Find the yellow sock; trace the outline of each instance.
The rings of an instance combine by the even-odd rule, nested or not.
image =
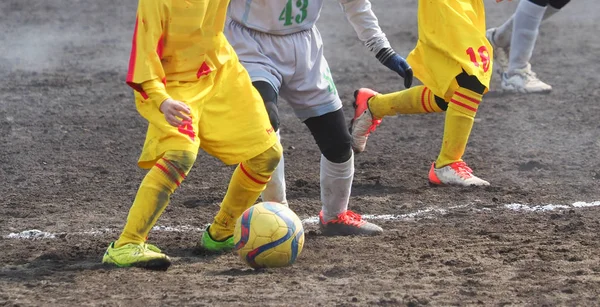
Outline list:
[[[482,95],[464,88],[459,88],[452,97],[446,112],[443,141],[440,153],[436,162],[436,167],[440,168],[454,162],[462,161],[462,157],[464,153],[473,124],[475,115],[482,99]]]
[[[416,114],[436,112],[442,112],[442,111],[435,101],[435,97],[431,90],[424,86],[416,86],[405,90],[388,94],[379,94],[373,97],[369,101],[369,109],[375,118],[382,118],[385,116],[391,116],[399,114]]]
[[[145,242],[148,234],[168,204],[170,197],[176,189],[185,178],[195,160],[194,155],[188,152],[167,152],[149,171],[143,180],[139,188],[132,206],[130,209],[126,224],[120,237],[115,243],[115,247],[120,247],[130,243],[139,244]]]
[[[282,151],[281,145],[278,143],[260,155],[254,158],[239,164],[232,175],[227,192],[221,204],[221,207],[209,229],[209,233],[212,238],[217,241],[222,241],[233,235],[236,220],[238,219],[245,210],[254,204],[270,179],[272,173],[276,167],[280,159]]]

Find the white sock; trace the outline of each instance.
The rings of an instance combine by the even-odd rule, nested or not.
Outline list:
[[[495,45],[505,48],[510,47],[512,34],[513,30],[513,26],[514,18],[515,14],[513,14],[507,21],[496,29],[493,39]],[[560,9],[555,8],[550,5],[548,5],[544,14],[542,21],[544,21],[549,18],[553,15],[560,11]]]
[[[535,4],[528,1],[520,1],[514,18],[514,23],[513,32],[511,40],[511,50],[509,58],[509,72],[514,70],[526,68],[531,58],[537,37],[539,32],[539,27],[547,7]]]
[[[493,37],[493,43],[497,46],[504,48],[509,47],[513,29],[514,13],[505,23],[498,27],[497,27]]]
[[[276,202],[283,204],[287,206],[288,205],[286,197],[286,186],[284,172],[284,159],[283,154],[279,163],[275,170],[271,176],[271,180],[267,184],[265,189],[262,193],[261,197],[263,201],[267,201]],[[281,142],[280,129],[276,133],[279,141]]]
[[[321,154],[320,169],[320,177],[321,195],[323,215],[325,222],[335,219],[341,213],[347,210],[354,173],[354,157],[352,152],[352,155],[348,161],[341,163],[334,163],[328,160]]]

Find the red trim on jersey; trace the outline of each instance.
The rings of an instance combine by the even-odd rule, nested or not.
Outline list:
[[[454,99],[451,99],[451,102],[459,106],[471,111],[476,112],[477,110],[477,109],[467,105]]]
[[[460,97],[470,101],[476,104],[479,104],[480,102],[479,100],[472,98],[463,94],[459,92],[455,92],[455,96],[456,95]]]
[[[257,179],[250,175],[244,167],[242,162],[241,164],[240,162],[240,168],[245,175],[249,178],[256,183],[261,184],[267,184],[267,182],[264,182]]]
[[[136,17],[136,19],[133,36],[132,42],[132,46],[130,56],[128,71],[127,75],[126,82],[135,89],[138,90],[133,82],[136,61],[137,51],[137,35],[138,31],[139,17]],[[141,87],[138,83],[137,86],[139,86],[139,91],[141,91]]]
[[[178,178],[173,178],[172,174],[163,166],[157,163],[155,166],[165,173],[173,182],[175,182],[178,187],[180,186],[180,182],[176,179]]]
[[[148,99],[149,97],[144,91],[141,85],[137,83],[133,82],[136,62],[137,60],[137,35],[138,31],[139,17],[136,17],[136,19],[133,36],[128,71],[127,75],[126,82],[132,88],[140,93],[144,99]]]
[[[164,48],[164,40],[163,42],[164,33],[159,39],[157,46],[156,52],[157,52],[159,59],[163,60],[162,59],[162,56]]]

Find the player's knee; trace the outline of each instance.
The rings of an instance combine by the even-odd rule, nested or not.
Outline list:
[[[463,88],[467,89],[482,95],[485,92],[486,86],[483,85],[476,76],[470,75],[463,71],[463,72],[459,74],[456,78],[458,85]]]
[[[168,160],[169,164],[177,168],[177,171],[183,173],[187,175],[191,169],[196,159],[196,155],[192,152],[186,151],[168,151],[163,155],[163,159]]]
[[[270,122],[276,132],[279,130],[279,124],[280,126],[277,104],[277,93],[271,84],[267,82],[263,81],[254,81],[253,85],[261,96],[265,105],[269,118]]]
[[[437,96],[434,96],[434,98],[435,102],[440,109],[444,111],[446,111],[448,107],[448,103],[442,98]]]
[[[566,4],[570,2],[570,0],[549,0],[549,5],[556,9],[562,9]]]
[[[271,124],[274,130],[274,131],[278,131],[279,129],[280,124],[278,110],[276,103],[271,101],[265,101],[265,105],[269,118]]]
[[[327,142],[322,142],[318,145],[324,157],[329,161],[336,163],[343,163],[347,161],[351,158],[352,154],[351,143],[351,136],[348,132],[344,134],[340,134],[338,137],[334,138]]]
[[[282,145],[278,142],[271,147],[259,155],[244,162],[244,165],[250,169],[255,173],[264,177],[269,177],[273,172],[279,163],[283,152]]]

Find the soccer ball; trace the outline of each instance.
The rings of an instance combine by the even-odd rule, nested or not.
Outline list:
[[[275,267],[282,267],[290,265],[294,263],[302,250],[304,242],[304,231],[301,221],[295,213],[286,206],[282,204],[273,202],[261,202],[247,209],[236,222],[234,234],[235,249],[242,260],[250,266],[254,268]]]

